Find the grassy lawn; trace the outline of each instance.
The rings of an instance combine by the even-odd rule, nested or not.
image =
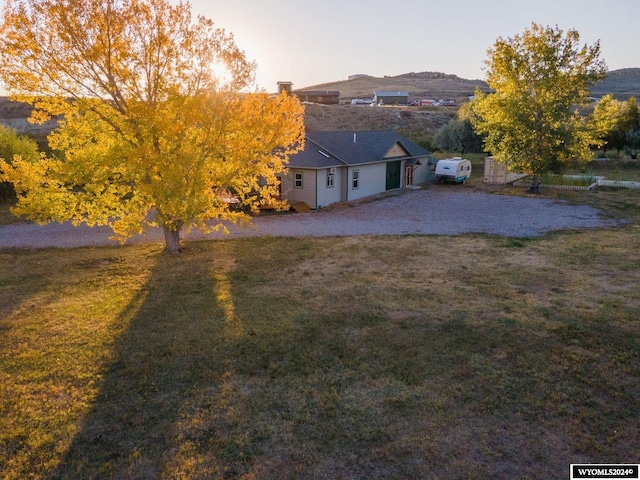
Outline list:
[[[163,255],[160,245],[105,248],[0,251],[0,479],[46,478],[439,479],[568,478],[569,463],[638,463],[640,455],[640,229],[637,225],[640,195],[612,191],[552,193],[568,200],[597,202],[613,214],[630,216],[633,224],[617,229],[554,234],[534,241],[486,236],[434,237],[424,236],[303,239],[260,238],[194,243],[180,256]]]

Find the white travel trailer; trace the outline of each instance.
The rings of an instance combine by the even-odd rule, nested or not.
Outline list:
[[[436,166],[436,180],[441,183],[447,182],[464,183],[471,177],[471,161],[459,157],[455,157],[452,159],[439,160]]]

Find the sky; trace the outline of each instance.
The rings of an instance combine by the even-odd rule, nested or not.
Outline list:
[[[413,72],[437,71],[469,79],[484,79],[483,63],[487,58],[487,51],[499,37],[507,38],[524,32],[533,22],[563,30],[576,29],[580,34],[582,43],[592,44],[599,40],[602,58],[611,70],[640,66],[639,36],[640,0],[439,0],[249,0],[190,0],[193,14],[205,16],[235,36],[236,43],[257,66],[257,85],[270,92],[277,91],[277,81],[291,81],[295,89],[348,79],[349,75],[393,76]],[[179,0],[168,0],[174,4]]]
[[[581,43],[592,44],[600,40],[601,56],[611,70],[640,66],[639,36],[640,0],[539,0],[531,1],[509,0],[326,0],[320,1],[294,0],[191,0],[192,13],[203,15],[234,35],[236,43],[257,66],[257,85],[271,92],[277,91],[277,81],[291,81],[296,89],[347,79],[351,75],[393,76],[413,72],[437,71],[469,79],[484,79],[483,63],[487,58],[487,51],[499,37],[507,38],[521,33],[534,22],[563,30],[576,29],[580,34]]]

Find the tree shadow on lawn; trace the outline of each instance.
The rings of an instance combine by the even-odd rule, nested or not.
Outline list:
[[[280,240],[248,239],[239,241],[192,243],[184,255],[160,255],[147,286],[131,304],[136,310],[127,330],[115,341],[113,361],[107,366],[101,390],[54,477],[66,478],[423,478],[433,475],[449,478],[511,478],[527,475],[550,478],[574,464],[594,459],[599,434],[624,418],[633,418],[630,407],[621,408],[628,393],[614,392],[620,398],[599,400],[599,405],[587,405],[582,398],[606,380],[595,375],[593,380],[565,375],[566,345],[578,335],[589,335],[589,329],[571,319],[560,319],[566,326],[556,332],[544,331],[534,336],[521,322],[502,317],[480,324],[462,309],[433,319],[425,314],[394,318],[366,292],[377,287],[354,280],[334,290],[331,278],[317,291],[302,289],[292,296],[288,292],[298,287],[295,275],[281,275],[283,262],[301,263],[306,255],[305,245],[316,247],[307,275],[314,278],[334,245],[330,240],[311,243],[297,239],[291,247]],[[597,338],[620,342],[619,333],[604,327]],[[585,428],[583,447],[576,446],[570,430]],[[571,416],[583,413],[591,424],[584,426]],[[359,310],[358,291],[372,306]],[[614,444],[599,450],[605,457],[615,449]],[[581,374],[585,368],[576,362],[575,370]],[[318,301],[312,309],[306,302]]]
[[[224,305],[220,303],[219,282],[212,276],[219,267],[205,264],[211,257],[200,255],[195,243],[187,254],[175,256],[160,254],[147,285],[130,304],[138,310],[132,316],[128,328],[115,342],[113,360],[106,368],[99,394],[54,477],[71,478],[173,478],[190,474],[193,470],[215,476],[223,473],[229,455],[241,454],[240,437],[229,431],[225,420],[224,389],[233,345],[225,339],[226,330]],[[213,415],[216,421],[208,423],[216,429],[206,434],[220,459],[217,464],[201,465],[193,449],[200,438],[189,438],[198,430],[198,418]],[[214,244],[213,248],[225,249],[224,243]],[[226,261],[226,252],[219,256]]]

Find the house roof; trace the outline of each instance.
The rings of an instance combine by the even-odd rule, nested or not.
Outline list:
[[[325,168],[343,166],[354,166],[386,161],[394,157],[385,158],[393,147],[399,144],[407,154],[395,157],[399,159],[411,159],[428,156],[430,152],[405,137],[390,130],[375,130],[373,131],[335,131],[307,132],[304,150],[289,157],[289,167],[308,168]]]

